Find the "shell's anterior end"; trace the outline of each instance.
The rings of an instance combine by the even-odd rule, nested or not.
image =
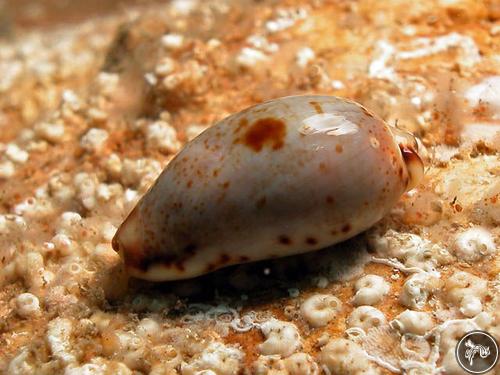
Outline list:
[[[408,191],[416,187],[422,180],[424,176],[424,164],[417,151],[412,147],[405,145],[400,145],[400,149],[408,172],[409,179],[407,187],[406,191]]]
[[[120,248],[119,234],[119,230],[118,230],[113,237],[112,241],[111,242],[112,247],[115,252],[120,253],[121,253]]]
[[[136,206],[125,220],[120,226],[112,240],[112,246],[115,251],[119,253],[122,258],[123,258],[127,268],[134,265],[141,264],[144,257],[142,235],[141,222],[140,220],[138,206]]]

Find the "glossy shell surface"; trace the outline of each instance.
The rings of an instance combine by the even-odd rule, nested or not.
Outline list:
[[[185,279],[207,273],[228,265],[284,256],[316,250],[340,242],[365,230],[382,218],[394,205],[403,193],[416,184],[424,169],[412,137],[391,127],[363,107],[351,101],[331,96],[294,96],[272,100],[244,110],[221,121],[205,131],[187,145],[169,164],[121,226],[113,240],[113,247],[121,253],[131,276],[155,281]]]

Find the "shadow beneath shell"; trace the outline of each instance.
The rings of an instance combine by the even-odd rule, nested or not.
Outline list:
[[[316,251],[302,254],[227,267],[193,279],[171,282],[155,283],[134,279],[129,279],[129,289],[124,299],[115,302],[131,306],[131,310],[139,313],[168,311],[171,315],[182,314],[190,303],[217,305],[222,303],[234,306],[250,306],[255,307],[294,296],[298,291],[303,292],[317,290],[325,287],[331,282],[348,280],[360,274],[364,266],[370,259],[364,235],[363,234],[344,242]],[[163,301],[158,301],[158,296],[162,296]]]

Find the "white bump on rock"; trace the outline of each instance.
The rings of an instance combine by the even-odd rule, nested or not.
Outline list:
[[[377,275],[367,275],[357,280],[354,286],[356,292],[354,296],[352,301],[355,306],[364,305],[373,305],[379,303],[385,295],[389,292],[390,288],[389,284],[381,277]]]
[[[342,306],[341,301],[335,296],[323,294],[315,294],[307,299],[302,303],[300,311],[305,320],[313,327],[320,327],[325,325],[335,318]]]
[[[40,312],[40,307],[38,297],[30,293],[23,293],[18,295],[16,299],[16,310],[19,315],[24,318],[29,318],[38,315]]]
[[[16,163],[22,164],[26,162],[29,158],[29,154],[14,143],[9,143],[5,151],[5,155],[12,161]]]
[[[301,347],[301,342],[299,333],[297,328],[293,323],[285,322],[273,318],[261,324],[260,328],[266,339],[264,342],[258,345],[259,352],[264,355],[271,355],[278,354],[286,358],[296,351]]]
[[[99,150],[103,147],[107,140],[109,136],[108,132],[106,130],[97,128],[92,128],[80,139],[80,144],[85,150],[94,152]]]
[[[473,227],[457,235],[455,243],[455,253],[460,260],[471,261],[476,261],[483,257],[495,252],[496,248],[493,238],[490,232],[481,227]]]

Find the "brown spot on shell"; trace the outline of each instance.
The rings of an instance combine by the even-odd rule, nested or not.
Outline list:
[[[219,257],[215,262],[216,263],[209,263],[206,268],[206,272],[211,272],[217,269],[230,262],[231,258],[229,255],[222,253]]]
[[[213,264],[208,264],[206,268],[206,272],[210,272],[214,271],[216,266]]]
[[[237,127],[235,128],[233,133],[235,134],[236,133],[248,125],[248,120],[245,118],[241,118],[239,122]]]
[[[273,118],[265,118],[255,121],[245,134],[242,142],[247,146],[257,152],[261,151],[265,144],[269,144],[273,150],[277,150],[283,147],[286,134],[286,124],[281,120]],[[234,143],[240,143],[239,138]]]
[[[306,239],[306,243],[309,245],[315,245],[319,242],[318,241],[316,238],[312,237],[307,237]]]
[[[241,256],[237,259],[241,262],[247,262],[251,259],[247,256]]]
[[[278,238],[278,242],[281,244],[286,245],[290,245],[292,242],[290,238],[288,236],[284,235],[280,235]]]
[[[185,246],[183,250],[186,254],[194,255],[196,251],[197,248],[196,244],[189,244]]]
[[[186,185],[188,189],[189,188],[191,187],[193,183],[191,179],[190,181],[188,181]]]
[[[221,264],[225,264],[229,262],[231,258],[230,257],[229,255],[225,254],[221,254],[220,258],[219,259],[219,263]]]
[[[332,196],[328,195],[326,198],[326,203],[331,204],[335,203],[334,202],[334,198]]]
[[[324,113],[323,108],[322,110],[321,104],[315,101],[310,101],[309,104],[311,104],[314,108],[317,113],[320,114]]]
[[[343,233],[347,233],[352,229],[350,224],[345,224],[341,229],[341,230]]]
[[[343,146],[341,144],[337,144],[335,148],[336,152],[338,153],[342,153],[343,151]]]
[[[179,209],[183,207],[183,203],[181,202],[173,202],[172,205],[172,209],[175,210]]]
[[[266,205],[266,200],[267,200],[265,196],[263,197],[262,197],[258,200],[257,200],[256,204],[255,204],[257,208],[261,208]]]
[[[139,259],[126,259],[126,264],[130,266],[145,272],[153,265],[157,265],[161,264],[163,267],[168,268],[174,267],[180,271],[185,271],[185,265],[188,259],[194,256],[196,252],[196,245],[192,244],[186,246],[182,254],[180,255],[168,254],[154,255],[152,254],[144,256]],[[147,254],[150,252],[146,249],[145,253]]]

